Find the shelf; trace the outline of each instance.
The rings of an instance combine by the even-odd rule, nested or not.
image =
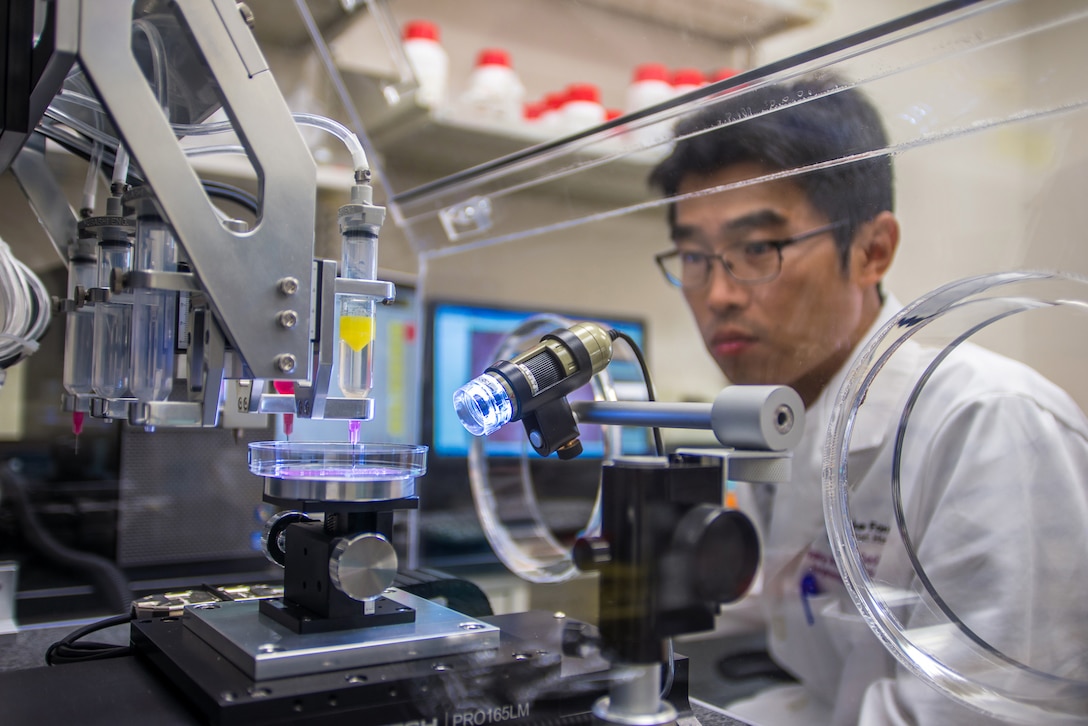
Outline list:
[[[1082,8],[1048,5],[1049,13],[1024,13],[1023,2],[969,1],[942,3],[716,84],[574,136],[521,149],[392,195],[390,205],[418,254],[442,254],[519,239],[665,206],[670,200],[653,199],[645,185],[648,153],[660,155],[668,148],[667,131],[680,118],[725,101],[733,105],[735,118],[776,111],[807,99],[786,98],[757,109],[746,105],[746,97],[766,85],[834,72],[844,80],[842,88],[855,85],[889,106],[881,109],[891,137],[888,146],[875,153],[901,155],[926,146],[975,135],[986,130],[1082,108],[1088,101],[1081,83],[1057,81],[1065,76],[1055,72],[1017,76],[1025,92],[1011,92],[1004,57],[1029,57],[1053,35],[1085,21]],[[480,140],[472,133],[432,118],[407,124],[387,137],[401,153],[415,153],[419,164],[439,160],[448,149],[470,149]],[[636,154],[625,151],[616,142],[624,132],[653,130],[660,143]],[[541,223],[540,216],[523,214],[525,200],[533,195],[569,200]],[[502,151],[502,141],[492,138],[492,149]],[[906,89],[910,105],[897,104]],[[381,139],[386,127],[380,127],[374,138]],[[847,158],[825,163],[849,163]],[[925,112],[924,120],[911,114]]]
[[[421,179],[446,179],[483,167],[496,160],[535,154],[538,150],[570,142],[558,137],[549,138],[542,132],[527,126],[498,124],[457,117],[449,113],[435,113],[406,96],[399,104],[382,104],[383,87],[393,79],[358,73],[345,73],[344,78],[353,98],[361,101],[360,107],[371,110],[362,117],[371,143],[379,152],[391,188],[395,190],[415,188]],[[580,152],[583,166],[597,166],[597,170],[579,177],[574,191],[584,198],[612,203],[630,202],[647,194],[645,178],[652,164],[663,154],[649,152],[639,155],[630,155],[629,137],[619,125],[614,125],[607,140],[596,140]]]
[[[568,0],[471,0],[456,4],[376,1],[329,42],[331,53],[360,121],[379,157],[388,157],[387,174],[397,174],[408,161],[412,187],[420,185],[423,172],[432,181],[553,141],[516,128],[492,128],[460,118],[456,107],[479,49],[496,43],[510,51],[514,66],[526,90],[526,100],[538,100],[577,81],[598,85],[606,107],[622,108],[633,68],[654,59],[675,67],[700,67],[709,72],[748,58],[748,48],[773,33],[811,22],[826,11],[827,0],[683,0],[627,2]],[[439,26],[450,63],[449,106],[427,109],[415,102],[410,71],[399,42],[389,40],[399,34],[399,25],[411,17],[424,17]],[[397,192],[410,187],[395,177],[391,185]]]
[[[654,24],[731,42],[744,42],[803,26],[815,20],[827,10],[828,3],[820,0],[584,0],[587,4],[599,6],[621,15],[629,15]]]

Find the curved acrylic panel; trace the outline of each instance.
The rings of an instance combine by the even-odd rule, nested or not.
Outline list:
[[[493,478],[489,473],[486,437],[473,437],[471,444],[468,463],[474,503],[482,528],[495,554],[504,565],[523,579],[534,582],[561,582],[572,578],[579,573],[573,562],[570,547],[563,545],[553,533],[541,511],[533,485],[528,459],[530,448],[526,439],[521,457],[520,475],[513,480],[509,477]],[[575,321],[554,315],[539,315],[528,319],[503,338],[491,360],[508,360],[527,348],[537,343],[543,334],[572,325]],[[599,400],[617,400],[607,367],[591,379],[594,397]],[[620,445],[613,435],[619,429],[604,427],[604,457],[609,460]],[[598,494],[585,531],[599,529],[599,487]]]
[[[900,311],[861,352],[840,391],[829,428],[824,461],[824,512],[836,562],[855,604],[886,647],[909,669],[946,693],[986,712],[1028,724],[1081,722],[1088,711],[1088,663],[1084,651],[1084,607],[1088,591],[1088,421],[1080,407],[1056,385],[1020,363],[993,355],[976,344],[980,337],[1015,334],[1017,326],[1051,327],[1073,336],[1084,327],[1088,304],[1088,279],[1055,273],[1021,272],[972,277],[939,288]],[[874,462],[865,452],[876,431],[893,441]],[[871,512],[890,508],[896,513],[889,529],[874,527]]]

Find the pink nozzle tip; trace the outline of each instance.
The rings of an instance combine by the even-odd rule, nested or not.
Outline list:
[[[291,381],[273,381],[273,385],[276,391],[281,394],[294,394],[294,383]],[[284,432],[286,436],[290,436],[293,432],[293,427],[294,415],[289,413],[283,414]]]

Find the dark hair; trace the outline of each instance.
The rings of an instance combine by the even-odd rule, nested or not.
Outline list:
[[[675,129],[676,145],[674,151],[653,170],[648,181],[668,198],[674,196],[686,174],[709,174],[738,163],[755,162],[781,172],[887,147],[887,137],[878,111],[861,91],[828,74],[818,78],[809,77],[795,82],[755,89],[721,101],[679,121]],[[893,177],[891,156],[884,154],[793,176],[789,179],[800,186],[813,206],[833,222],[846,222],[834,232],[844,270],[849,260],[849,247],[859,225],[875,217],[880,211],[893,210]],[[669,205],[668,216],[670,228],[675,222],[675,204]]]

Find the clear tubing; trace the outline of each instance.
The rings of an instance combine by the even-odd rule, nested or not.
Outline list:
[[[146,19],[138,19],[133,24],[134,29],[141,31],[148,41],[152,63],[153,84],[160,107],[166,110],[168,106],[168,74],[166,73],[165,48],[161,35],[157,27]]]
[[[353,166],[356,171],[369,170],[369,164],[363,148],[358,138],[352,131],[342,124],[332,119],[308,113],[295,113],[291,115],[297,124],[317,128],[333,135],[343,143],[351,155]],[[235,130],[230,120],[212,123],[202,124],[175,124],[171,127],[178,136],[196,136],[229,132]]]
[[[131,346],[132,294],[114,294],[108,303],[96,303],[94,315],[94,340],[93,391],[96,395],[106,398],[117,398],[129,395],[131,378]],[[99,250],[99,272],[98,283],[100,287],[109,287],[112,270],[128,271],[131,267],[132,245],[122,244],[100,245]]]
[[[73,103],[98,112],[102,114],[102,105],[95,98],[71,89],[66,88],[61,90],[59,96],[59,100]]]
[[[320,129],[332,134],[343,142],[351,155],[354,171],[369,171],[369,164],[361,143],[356,135],[349,129],[335,120],[311,114],[301,113],[294,113],[293,117],[297,123]]]
[[[337,298],[338,320],[338,354],[339,384],[342,394],[349,398],[364,398],[368,396],[373,384],[374,299],[366,296],[346,294],[338,294]],[[366,231],[352,230],[342,234],[342,278],[375,280],[377,263],[377,236]]]
[[[54,106],[49,106],[45,112],[45,116],[72,128],[94,141],[98,141],[108,148],[116,148],[119,142],[116,138],[87,124],[79,119],[65,112],[58,109]]]
[[[67,392],[74,395],[89,394],[93,391],[92,383],[94,342],[94,311],[88,307],[81,307],[67,313],[65,329],[65,344],[62,383]],[[73,300],[76,286],[86,289],[94,288],[97,280],[97,270],[95,258],[90,257],[72,259],[69,265],[68,298]]]
[[[38,349],[38,339],[44,334],[49,322],[49,296],[42,282],[31,269],[13,256],[7,244],[0,240],[0,357],[13,361],[25,357]]]
[[[132,362],[131,392],[134,396],[143,401],[162,401],[168,398],[173,386],[177,297],[176,292],[145,289],[137,289],[133,295]],[[158,216],[145,215],[138,218],[136,228],[136,268],[142,270],[174,272],[177,268],[177,248],[176,239],[170,227]]]
[[[200,156],[204,156],[224,154],[237,154],[246,155],[247,153],[245,148],[239,145],[216,145],[210,146],[189,147],[184,150],[185,155],[191,158]]]
[[[118,184],[123,185],[127,184],[128,173],[130,162],[130,157],[126,148],[122,145],[118,145],[116,153],[112,179],[112,184],[116,185]]]
[[[89,163],[82,194],[82,204],[81,209],[88,210],[92,213],[95,207],[98,175],[103,153],[103,146],[100,142],[95,142]]]
[[[357,136],[348,128],[335,120],[313,114],[295,113],[291,116],[300,125],[308,126],[328,132],[337,138],[344,144],[351,156],[354,171],[369,171],[369,163],[362,145]],[[52,105],[46,110],[46,116],[70,126],[92,139],[112,148],[118,146],[119,140],[91,126]],[[200,124],[172,124],[171,128],[177,136],[197,136],[231,132],[235,129],[230,120],[212,123]],[[69,101],[88,108],[101,111],[102,107],[96,100],[73,91],[66,90],[61,93],[61,101]],[[236,145],[223,147],[207,147],[217,151],[206,151],[201,153],[235,153]],[[187,155],[197,155],[187,151]]]

